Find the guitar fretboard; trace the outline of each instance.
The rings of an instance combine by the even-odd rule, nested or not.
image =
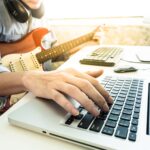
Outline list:
[[[38,60],[40,64],[50,59],[56,58],[57,57],[69,50],[77,46],[81,45],[81,44],[91,40],[93,38],[94,32],[90,32],[92,33],[89,33],[85,35],[79,37],[68,42],[66,42],[64,43],[49,49],[36,54],[37,60]]]

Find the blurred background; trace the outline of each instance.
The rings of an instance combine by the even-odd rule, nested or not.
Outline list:
[[[58,42],[62,42],[67,41],[77,36],[81,35],[94,29],[96,26],[105,24],[109,29],[105,34],[105,38],[102,44],[118,44],[125,45],[123,44],[132,45],[150,45],[150,6],[147,0],[44,0],[45,10],[45,18],[47,18],[49,23],[51,27],[55,32],[58,38]]]
[[[149,0],[45,0],[45,8],[47,13],[45,14],[50,18],[93,18],[117,16],[142,16],[149,15],[150,11],[149,12],[150,7],[148,1]]]

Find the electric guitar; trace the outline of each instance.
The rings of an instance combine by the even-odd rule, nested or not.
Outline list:
[[[39,39],[36,43],[35,46],[39,46],[33,50],[33,51],[25,53],[23,52],[22,54],[21,52],[18,54],[10,54],[3,57],[2,60],[1,59],[3,65],[8,68],[13,72],[27,71],[30,70],[40,70],[42,69],[42,65],[40,65],[50,59],[54,59],[68,51],[77,46],[81,45],[81,44],[91,40],[96,32],[97,32],[98,28],[95,29],[95,30],[89,33],[84,35],[77,38],[61,44],[52,48],[45,50],[41,51],[41,47]],[[28,36],[27,37],[22,40],[24,40],[28,39]],[[35,30],[38,32],[39,32],[37,29]],[[28,35],[30,36],[32,35],[30,34]],[[35,35],[35,32],[31,32],[34,33]],[[28,42],[30,42],[29,40]]]

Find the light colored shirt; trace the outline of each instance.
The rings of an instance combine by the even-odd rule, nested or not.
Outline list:
[[[3,0],[0,0],[0,41],[6,42],[15,41],[19,39],[24,36],[27,32],[28,28],[28,22],[24,23],[20,23],[18,22],[12,17],[10,15],[4,4]]]

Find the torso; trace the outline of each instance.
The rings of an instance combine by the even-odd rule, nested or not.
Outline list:
[[[42,23],[41,19],[38,19],[31,17],[31,20],[24,23],[20,23],[15,20],[9,13],[5,7],[4,2],[3,4],[3,0],[0,0],[0,15],[1,13],[0,18],[0,42],[10,42],[18,40],[25,36],[27,33],[34,29],[38,27],[43,27],[43,21]]]

